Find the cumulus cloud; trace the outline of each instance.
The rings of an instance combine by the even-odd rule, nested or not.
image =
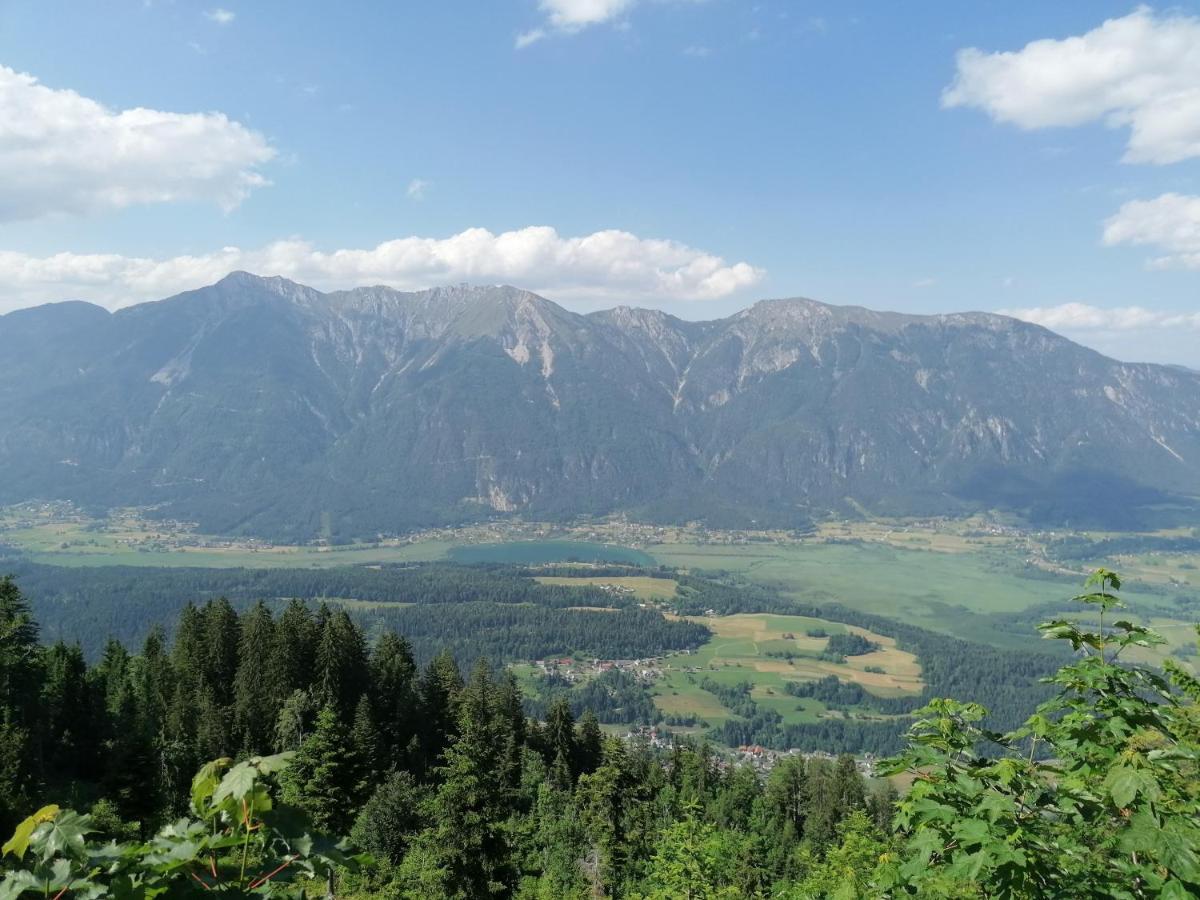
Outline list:
[[[277,155],[265,137],[218,113],[172,113],[138,107],[116,111],[70,90],[49,88],[32,76],[0,65],[0,205],[0,220],[29,219],[52,213],[81,213],[119,209],[133,205],[185,200],[212,200],[225,210],[234,209],[253,189],[269,184],[258,168]]]
[[[1200,330],[1200,313],[1185,313],[1154,310],[1139,306],[1104,308],[1077,302],[1071,302],[1055,306],[1000,310],[1004,314],[1040,325],[1052,330],[1068,332],[1093,331],[1107,331],[1124,332],[1148,329],[1167,329],[1190,328]]]
[[[1068,302],[1061,305],[1000,310],[1004,314],[1041,325],[1116,359],[1188,365],[1200,369],[1200,312],[1185,312],[1150,309],[1142,306],[1129,306],[1104,308],[1078,302]]]
[[[637,0],[540,0],[539,7],[546,17],[548,25],[557,30],[568,32],[575,32],[587,27],[611,21],[632,8]]]
[[[545,19],[542,25],[519,34],[515,41],[515,49],[522,49],[555,34],[574,34],[590,27],[618,21],[638,4],[641,0],[539,0],[538,6]]]
[[[997,121],[1028,129],[1080,125],[1098,120],[1113,128],[1129,128],[1129,138],[1124,158],[1127,162],[1165,164],[1200,156],[1200,18],[1181,14],[1157,15],[1144,5],[1125,17],[1111,19],[1085,34],[1061,39],[1036,40],[1017,51],[989,53],[974,47],[958,52],[956,79],[942,94],[943,107],[978,107]]]
[[[322,251],[302,239],[282,240],[252,251],[230,246],[209,254],[158,259],[105,254],[62,253],[45,257],[0,251],[0,310],[67,298],[87,299],[113,308],[209,284],[233,270],[242,269],[265,275],[281,275],[325,290],[368,284],[384,284],[407,290],[460,281],[516,284],[568,302],[646,302],[720,299],[756,284],[765,273],[745,262],[728,263],[722,258],[667,239],[643,239],[624,231],[607,230],[580,237],[562,237],[551,227],[535,226],[497,234],[476,227],[447,238],[403,237],[371,248]]]
[[[235,13],[229,10],[219,7],[206,11],[204,14],[209,20],[219,25],[227,25],[232,23],[236,17]]]
[[[1200,269],[1200,197],[1167,192],[1154,199],[1131,201],[1123,204],[1117,212],[1106,221],[1103,238],[1108,246],[1123,244],[1154,247],[1162,251],[1162,255],[1153,258],[1150,263],[1157,268],[1175,267]]]

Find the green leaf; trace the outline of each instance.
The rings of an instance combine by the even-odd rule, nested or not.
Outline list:
[[[218,805],[228,798],[232,798],[240,802],[253,790],[257,776],[257,771],[248,760],[235,766],[227,772],[216,789],[212,796],[212,805]]]
[[[50,821],[59,813],[60,808],[56,805],[46,805],[20,823],[17,827],[12,837],[0,849],[0,854],[13,854],[19,859],[23,859],[33,833],[40,824]]]
[[[1129,852],[1147,853],[1155,849],[1159,840],[1160,827],[1156,817],[1147,809],[1143,809],[1133,815],[1122,835],[1120,845],[1122,850]]]
[[[961,845],[968,847],[982,844],[989,839],[989,827],[987,822],[979,819],[967,819],[956,823],[952,831]]]
[[[203,766],[193,778],[191,792],[192,803],[198,813],[202,813],[211,797],[213,792],[221,781],[221,773],[231,765],[232,760],[226,757],[211,761]]]
[[[1175,875],[1189,882],[1200,881],[1200,857],[1197,849],[1200,844],[1200,830],[1178,820],[1168,821],[1160,833],[1157,849],[1158,859]]]
[[[38,891],[42,883],[30,872],[23,870],[18,870],[7,874],[5,878],[0,883],[0,900],[17,900],[27,891]]]
[[[285,752],[273,755],[253,758],[250,761],[260,773],[265,775],[277,773],[285,769],[295,755],[295,751],[285,751]]]
[[[1177,879],[1172,878],[1165,882],[1158,895],[1159,900],[1193,900],[1194,895],[1190,889]]]
[[[45,861],[64,855],[79,859],[86,859],[86,853],[84,836],[94,830],[89,816],[82,816],[71,810],[63,810],[53,820],[43,825],[34,836],[34,841],[41,844],[41,856]]]
[[[1140,793],[1153,802],[1159,795],[1159,786],[1157,781],[1149,771],[1124,765],[1116,765],[1109,771],[1104,783],[1115,805],[1120,808],[1127,808]]]

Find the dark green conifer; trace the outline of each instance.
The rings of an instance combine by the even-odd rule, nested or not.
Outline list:
[[[386,754],[392,765],[403,765],[418,731],[418,702],[416,680],[416,668],[410,643],[390,630],[384,634],[375,645],[370,657],[371,689],[378,726]]]
[[[241,749],[251,753],[264,753],[271,747],[274,737],[274,729],[282,703],[280,679],[274,669],[275,657],[275,624],[267,607],[261,601],[241,618],[241,632],[238,649],[238,663],[234,681],[233,714],[234,741]]]
[[[318,828],[338,834],[346,833],[353,822],[356,809],[354,802],[355,783],[361,769],[353,747],[350,732],[331,705],[325,705],[318,714],[313,732],[307,737],[284,772],[283,779],[285,799],[308,813]]]

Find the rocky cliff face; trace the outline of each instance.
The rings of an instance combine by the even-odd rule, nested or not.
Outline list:
[[[348,537],[499,513],[560,516],[627,510],[643,516],[791,523],[828,511],[862,507],[881,513],[930,513],[998,504],[1054,521],[1187,502],[1200,493],[1200,375],[1180,368],[1114,362],[1037,326],[985,313],[924,317],[834,307],[802,299],[764,301],[726,320],[694,323],[627,307],[582,316],[516,288],[458,286],[408,294],[378,287],[325,294],[282,279],[235,273],[211,287],[112,313],[81,303],[57,304],[0,316],[0,502],[59,497],[96,505],[153,505],[210,530],[302,539],[324,531]]]

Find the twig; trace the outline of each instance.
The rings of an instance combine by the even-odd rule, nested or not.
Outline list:
[[[288,858],[274,870],[267,874],[256,879],[249,884],[247,889],[251,890],[255,889],[268,881],[292,863],[299,857],[293,856]]]

